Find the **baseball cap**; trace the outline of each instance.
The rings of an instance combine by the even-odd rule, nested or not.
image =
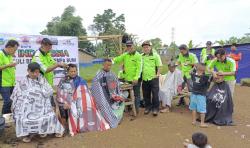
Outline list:
[[[41,42],[41,44],[52,45],[52,44],[51,40],[47,38],[43,38]]]
[[[187,45],[183,44],[182,43],[179,47],[180,50],[188,50],[188,49]]]
[[[129,40],[127,42],[126,40],[126,45],[133,45],[133,41]]]
[[[142,43],[142,47],[146,45],[152,46],[151,45],[150,41],[145,41]]]

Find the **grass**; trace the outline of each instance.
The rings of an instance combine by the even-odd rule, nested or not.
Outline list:
[[[97,71],[98,71],[102,68],[102,64],[96,64],[94,65],[89,67],[81,68],[80,69],[80,76],[88,82],[91,82],[95,75],[96,75]],[[119,69],[120,71],[120,68],[121,66],[117,64],[116,64],[112,66],[112,70],[117,76]],[[161,69],[161,73],[164,74],[166,73],[168,69],[166,65],[163,65]]]
[[[245,78],[241,79],[241,85],[244,86],[250,86],[250,78]]]

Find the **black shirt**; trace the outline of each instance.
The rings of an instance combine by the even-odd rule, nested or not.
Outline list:
[[[210,78],[207,74],[206,76],[205,73],[199,76],[196,72],[195,68],[191,73],[192,86],[191,91],[192,92],[195,94],[206,95],[207,89],[209,88],[211,80],[211,76]]]

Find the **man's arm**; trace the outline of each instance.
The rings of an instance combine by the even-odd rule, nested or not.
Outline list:
[[[217,73],[218,72],[214,71],[215,62],[217,61],[217,58],[216,58],[213,60],[212,61],[207,67],[207,71],[212,74],[214,78],[217,78]]]
[[[11,63],[6,65],[0,66],[0,71],[1,71],[8,68],[14,67],[18,64],[14,62],[15,63]]]
[[[123,62],[124,61],[125,53],[121,55],[114,58],[113,60],[115,64],[119,64]]]
[[[157,71],[156,73],[158,78],[160,75],[160,69],[162,65],[161,59],[159,55],[157,53],[156,57],[156,61]]]

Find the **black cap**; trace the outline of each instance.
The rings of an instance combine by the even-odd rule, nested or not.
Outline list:
[[[129,40],[127,42],[126,40],[126,45],[133,45],[133,41]]]
[[[206,45],[210,45],[211,47],[212,43],[211,41],[207,41],[206,44]]]
[[[188,50],[188,49],[187,45],[183,44],[182,43],[179,47],[180,50]]]
[[[149,41],[145,41],[142,43],[142,47],[146,45],[151,46],[151,42]]]
[[[43,38],[41,42],[41,44],[49,45],[53,45],[52,44],[51,40],[47,38]]]

